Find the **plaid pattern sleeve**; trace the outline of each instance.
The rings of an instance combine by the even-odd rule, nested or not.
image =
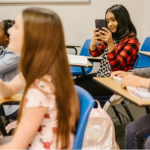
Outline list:
[[[120,70],[126,71],[131,70],[133,66],[136,59],[136,56],[138,52],[139,48],[139,44],[138,40],[134,37],[133,38],[129,37],[128,37],[123,41],[122,41],[116,45],[114,50],[112,52],[108,53],[108,61],[111,67],[111,71],[115,71]]]
[[[93,51],[92,52],[89,47],[89,53],[89,54],[94,57],[100,56],[103,52],[104,54],[104,50],[106,47],[103,41],[100,45],[97,45],[95,50]]]

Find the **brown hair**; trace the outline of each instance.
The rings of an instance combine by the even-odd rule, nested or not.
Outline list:
[[[24,93],[20,111],[19,120],[20,120],[24,98],[27,91],[35,79],[39,79],[46,74],[50,75],[56,90],[55,90],[57,113],[57,129],[56,134],[57,136],[56,147],[58,147],[58,142],[61,142],[61,147],[67,148],[69,144],[69,136],[70,132],[75,134],[78,121],[79,117],[79,101],[76,93],[74,88],[73,81],[71,77],[70,68],[68,62],[66,53],[63,29],[61,21],[57,15],[52,11],[48,9],[38,8],[28,8],[22,11],[24,30],[24,39],[22,51],[20,61],[20,69],[26,81],[26,85]]]

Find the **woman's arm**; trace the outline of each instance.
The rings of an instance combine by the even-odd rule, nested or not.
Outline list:
[[[146,78],[150,78],[150,67],[146,68],[139,68],[132,70],[132,73],[135,75]]]
[[[139,49],[139,44],[137,40],[135,39],[129,39],[123,48],[121,45],[116,46],[114,50],[109,53],[108,54],[108,60],[111,66],[112,71],[122,70],[126,71],[129,69],[125,66],[132,65],[134,64],[135,59],[132,58],[136,58],[136,55]],[[121,51],[119,54],[116,52]]]
[[[0,149],[26,149],[28,145],[31,141],[37,132],[46,113],[48,109],[49,108],[43,107],[31,107],[29,108],[24,108],[22,116],[20,122],[16,131],[14,135],[12,140],[8,143],[4,145],[0,146]]]
[[[12,81],[8,82],[3,82],[5,81],[0,80],[0,95],[6,98],[10,98],[11,97],[17,93],[25,88],[25,81],[21,73],[17,75]]]

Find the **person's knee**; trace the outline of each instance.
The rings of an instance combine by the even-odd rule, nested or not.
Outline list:
[[[145,149],[150,149],[150,137],[146,140],[145,145]]]
[[[130,122],[127,126],[125,132],[125,136],[128,137],[133,137],[136,132],[135,130],[136,130],[134,122]]]

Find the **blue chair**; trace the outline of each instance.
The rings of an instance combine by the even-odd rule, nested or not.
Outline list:
[[[137,53],[136,60],[134,64],[132,69],[138,68],[137,65],[138,67],[138,63],[139,61],[141,56],[139,56],[141,55]]]
[[[146,56],[147,55],[140,54],[140,58],[137,64],[137,67],[135,68],[139,68],[150,67],[150,57]],[[147,37],[144,42],[142,46],[140,51],[145,51],[150,52],[150,37]]]
[[[81,50],[79,55],[82,56],[90,56],[89,52],[88,51],[91,40],[92,39],[87,39],[84,44]],[[71,67],[71,74],[74,76],[78,76],[83,75],[83,73],[81,67]],[[92,71],[93,67],[84,67],[85,73],[88,74]],[[93,64],[92,61],[91,63]]]
[[[95,103],[93,98],[87,91],[80,87],[79,86],[75,86],[75,88],[77,92],[79,98],[80,104],[80,117],[77,129],[77,131],[73,147],[73,149],[80,149],[82,148],[82,144],[84,136],[84,134],[87,123],[90,112],[93,107]]]

